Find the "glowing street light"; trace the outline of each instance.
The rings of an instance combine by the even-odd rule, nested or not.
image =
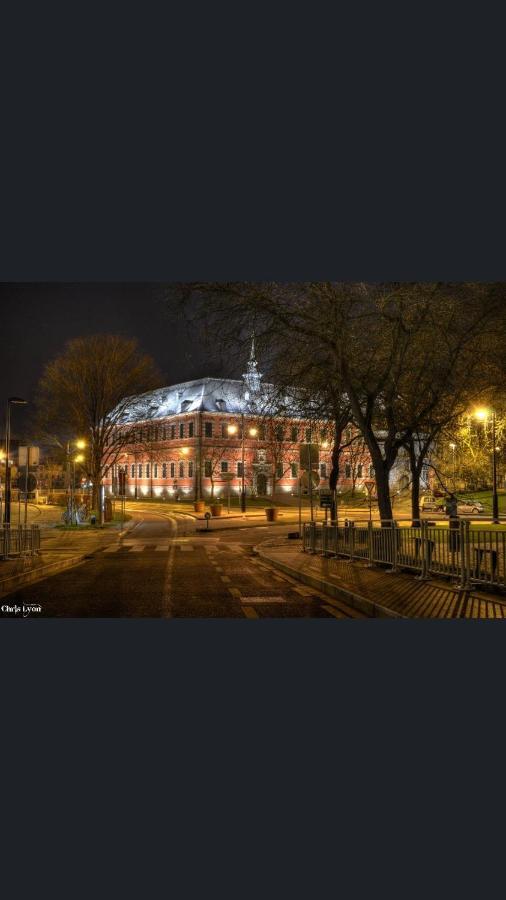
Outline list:
[[[474,414],[477,419],[485,424],[491,415],[492,421],[492,454],[493,476],[492,514],[492,520],[494,524],[499,524],[497,483],[497,467],[496,454],[497,450],[496,443],[496,416],[495,409],[490,410],[485,408],[478,408]]]
[[[244,514],[246,511],[245,473],[245,438],[244,417],[244,413],[241,413],[241,443],[242,449],[241,460],[241,510]],[[227,426],[227,433],[232,436],[237,433],[237,425],[232,423]],[[251,426],[248,430],[249,436],[254,437],[258,434],[258,430],[255,426]]]

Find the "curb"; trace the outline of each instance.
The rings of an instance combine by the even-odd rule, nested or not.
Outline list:
[[[295,579],[326,594],[333,599],[342,600],[366,615],[375,618],[387,618],[402,619],[406,618],[384,606],[346,589],[333,584],[318,577],[294,568],[285,563],[273,558],[263,551],[260,544],[253,548],[253,553],[268,562],[276,568]]]
[[[86,558],[85,553],[80,555],[51,563],[34,569],[30,572],[23,572],[0,581],[0,599],[17,589],[46,578],[58,573],[66,569],[71,568],[83,562]]]

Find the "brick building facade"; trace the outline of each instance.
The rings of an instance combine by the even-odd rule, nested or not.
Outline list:
[[[248,496],[280,496],[298,492],[300,471],[300,443],[310,441],[319,445],[318,473],[321,487],[327,487],[331,466],[332,434],[325,424],[316,425],[295,414],[271,415],[268,410],[273,408],[273,386],[262,382],[262,376],[258,371],[253,341],[247,371],[240,380],[205,378],[154,391],[135,399],[121,427],[128,436],[117,465],[111,467],[104,478],[106,493],[117,493],[119,467],[126,471],[127,497],[188,497],[194,499],[235,496],[241,492],[244,472],[244,488]],[[344,491],[354,486],[359,490],[373,474],[368,453],[343,453],[339,488]]]

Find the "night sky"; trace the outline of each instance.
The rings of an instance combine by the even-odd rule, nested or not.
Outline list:
[[[221,376],[219,363],[212,361],[199,342],[193,328],[190,333],[179,309],[162,301],[159,286],[152,284],[0,284],[0,411],[3,432],[4,407],[7,397],[17,395],[32,402],[38,380],[46,363],[59,354],[68,339],[94,333],[114,333],[136,338],[141,348],[155,359],[167,385],[204,376]],[[13,408],[13,426],[17,432],[26,413],[22,408]]]

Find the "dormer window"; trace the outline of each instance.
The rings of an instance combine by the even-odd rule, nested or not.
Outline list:
[[[186,412],[190,406],[192,401],[190,400],[186,400],[181,402],[180,407],[180,412]]]
[[[221,411],[225,411],[226,409],[226,401],[223,399],[216,399],[215,404],[218,410]]]

